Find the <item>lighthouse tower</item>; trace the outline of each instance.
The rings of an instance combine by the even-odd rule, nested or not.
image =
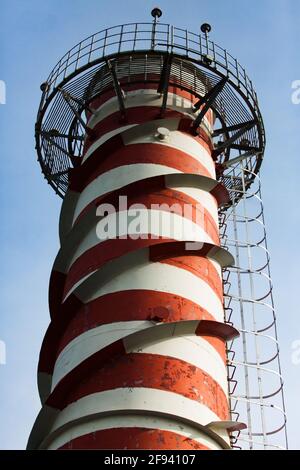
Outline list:
[[[255,180],[264,152],[264,129],[253,86],[245,71],[232,56],[209,39],[210,25],[204,23],[195,34],[160,22],[161,10],[154,8],[152,23],[122,25],[104,30],[82,41],[62,58],[41,87],[42,95],[36,127],[37,153],[46,179],[63,200],[59,224],[60,248],[52,269],[49,291],[49,301],[51,320],[42,345],[38,369],[38,384],[42,407],[31,432],[28,449],[164,449],[216,450],[232,448],[235,434],[246,428],[248,423],[233,416],[228,343],[239,337],[239,329],[227,317],[228,306],[224,273],[236,265],[235,254],[223,243],[224,231],[223,219],[236,206]],[[244,192],[237,189],[241,165],[243,169]]]

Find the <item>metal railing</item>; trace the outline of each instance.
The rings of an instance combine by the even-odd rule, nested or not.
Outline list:
[[[51,72],[47,80],[47,86],[41,104],[55,91],[56,87],[68,78],[76,75],[90,66],[102,61],[106,57],[128,52],[145,51],[169,52],[185,56],[189,59],[194,61],[205,60],[210,67],[228,77],[236,87],[242,91],[251,103],[252,107],[257,108],[257,96],[252,83],[243,66],[233,56],[202,33],[193,33],[185,29],[162,23],[130,23],[105,29],[88,37],[69,50],[59,61]]]

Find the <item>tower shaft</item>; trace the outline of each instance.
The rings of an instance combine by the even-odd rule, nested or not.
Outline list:
[[[52,421],[39,445],[51,449],[109,448],[144,449],[220,449],[229,447],[229,413],[225,342],[237,333],[224,320],[221,268],[232,261],[231,256],[219,246],[218,205],[228,201],[228,192],[216,180],[215,164],[213,160],[211,135],[214,117],[209,108],[195,136],[191,135],[190,128],[199,111],[194,111],[195,97],[175,85],[168,87],[166,98],[157,92],[157,84],[140,82],[136,76],[136,83],[122,86],[122,93],[126,95],[126,116],[120,117],[119,101],[114,89],[106,89],[90,103],[87,119],[87,132],[82,163],[71,171],[69,188],[64,200],[60,221],[61,247],[53,268],[50,285],[50,307],[52,320],[42,347],[39,369],[41,397],[51,411]],[[37,428],[43,426],[41,417],[36,424]],[[160,76],[151,76],[152,80],[158,81]],[[164,98],[166,108],[161,112]]]
[[[228,273],[247,274],[239,259],[235,262],[229,251],[235,246],[248,247],[237,233],[230,239],[231,223],[249,221],[248,216],[232,218],[251,185],[256,184],[265,144],[264,128],[252,82],[237,60],[209,39],[210,25],[202,24],[200,35],[160,22],[161,10],[153,9],[154,22],[122,25],[101,31],[80,42],[61,59],[41,86],[42,94],[36,125],[36,146],[42,170],[48,182],[63,199],[60,221],[60,248],[51,273],[49,296],[51,321],[42,345],[38,370],[38,382],[42,408],[32,430],[28,444],[28,449],[229,449],[248,434],[232,436],[231,432],[243,430],[246,426],[231,419],[240,417],[236,405],[245,400],[248,404],[249,441],[266,433],[253,431],[249,410],[258,396],[249,389],[235,396],[236,380],[233,375],[240,365],[247,372],[252,363],[234,357],[240,343],[230,341],[239,335],[231,304],[259,301],[230,293]],[[239,329],[244,334],[264,336],[265,329],[246,331],[242,324]],[[269,405],[262,402],[272,395],[261,392],[261,407]],[[276,432],[284,428],[278,424]]]

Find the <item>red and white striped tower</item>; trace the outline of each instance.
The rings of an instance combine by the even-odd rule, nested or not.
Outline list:
[[[83,102],[66,87],[57,86],[59,97],[84,127],[84,146],[81,159],[73,157],[74,168],[68,172],[69,181],[60,216],[60,248],[51,274],[49,298],[51,319],[41,350],[38,377],[40,397],[43,405],[29,439],[28,448],[67,449],[185,449],[201,450],[230,448],[229,432],[240,427],[230,417],[226,360],[226,341],[236,336],[238,331],[224,322],[222,268],[234,262],[232,256],[219,245],[218,206],[228,203],[228,191],[216,178],[215,146],[212,138],[215,115],[208,98],[216,89],[199,73],[196,85],[204,90],[206,99],[201,101],[190,85],[190,76],[195,73],[189,62],[168,54],[127,55],[106,59],[84,85],[89,97],[79,117],[78,107]],[[59,149],[58,139],[63,134],[54,128],[43,131],[51,148]],[[43,92],[49,92],[49,81]]]

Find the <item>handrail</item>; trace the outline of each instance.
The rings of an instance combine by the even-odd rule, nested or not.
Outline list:
[[[129,23],[104,29],[84,39],[67,51],[55,66],[49,75],[47,81],[47,88],[43,96],[43,103],[54,90],[69,74],[78,72],[89,65],[100,61],[107,55],[148,50],[160,52],[171,52],[185,55],[188,59],[197,60],[209,56],[212,61],[212,66],[215,70],[227,75],[245,94],[255,109],[258,105],[257,97],[252,82],[246,73],[245,68],[226,50],[205,37],[202,33],[197,34],[165,23],[156,23],[155,30],[152,23]]]

